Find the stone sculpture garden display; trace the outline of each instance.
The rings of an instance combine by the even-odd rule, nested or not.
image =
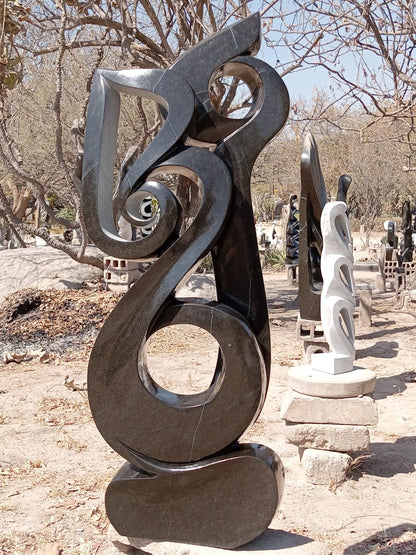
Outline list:
[[[260,45],[260,16],[253,15],[193,47],[168,69],[110,71],[100,69],[95,73],[86,125],[83,177],[83,207],[88,233],[96,245],[109,256],[129,260],[155,260],[141,278],[126,293],[103,326],[90,356],[88,379],[89,400],[94,421],[107,443],[127,461],[108,486],[105,503],[110,521],[121,535],[232,548],[245,543],[264,532],[276,512],[283,489],[283,468],[277,455],[264,445],[238,443],[238,439],[256,419],[264,403],[270,371],[270,345],[268,315],[250,196],[250,172],[260,151],[284,125],[290,108],[287,90],[277,73],[267,64],[253,57]],[[167,391],[154,381],[146,364],[146,344],[152,334],[163,327],[186,323],[201,327],[214,336],[220,347],[211,385],[202,394],[180,395]],[[158,209],[152,232],[135,240],[121,237],[114,216],[112,192],[121,95],[142,96],[157,102],[165,123],[156,137],[126,172],[118,188],[115,201],[124,219],[135,227],[149,226],[149,220],[141,216],[142,203],[151,196]],[[243,80],[251,92],[251,108],[242,119],[225,117],[214,109],[210,95],[214,81],[224,75]],[[182,300],[174,294],[208,252],[212,254],[218,301]],[[181,235],[182,208],[173,191],[158,180],[158,175],[167,173],[192,179],[201,192],[200,208],[191,226]]]
[[[386,287],[386,280],[391,280],[394,284],[394,288],[397,296],[406,291],[408,278],[414,275],[416,271],[416,262],[414,258],[415,247],[414,246],[414,223],[412,223],[412,212],[409,199],[402,204],[402,222],[401,224],[402,236],[400,240],[396,234],[396,223],[393,221],[385,221],[384,226],[386,234],[382,241],[379,254],[379,272],[375,279],[375,291],[384,291]]]

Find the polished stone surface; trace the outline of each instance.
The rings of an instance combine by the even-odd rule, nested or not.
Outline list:
[[[171,541],[230,548],[237,547],[259,536],[270,524],[282,494],[284,478],[282,465],[275,453],[266,447],[255,445],[240,445],[235,451],[190,465],[187,469],[177,468],[166,470],[161,469],[157,475],[149,475],[136,470],[128,462],[122,467],[109,486],[106,495],[106,506],[108,515],[114,527],[124,536],[135,536],[139,528],[143,537],[161,541]]]
[[[321,271],[321,259],[323,244],[321,228],[321,217],[322,211],[327,201],[327,192],[320,164],[318,148],[312,133],[308,133],[305,138],[301,158],[301,191],[299,201],[299,225],[300,229],[299,240],[299,310],[301,319],[321,321],[320,299],[323,283]],[[352,178],[347,174],[342,174],[339,179],[336,200],[346,202],[347,194]]]
[[[288,91],[277,73],[265,63],[252,57],[259,49],[260,21],[257,13],[189,49],[169,70],[97,70],[94,78],[86,128],[83,182],[84,216],[90,237],[106,254],[125,259],[153,259],[153,263],[137,283],[130,288],[105,322],[91,353],[88,376],[89,400],[94,421],[107,443],[128,461],[107,488],[106,507],[111,523],[123,535],[235,548],[264,531],[277,509],[284,479],[278,456],[264,446],[239,447],[238,439],[257,418],[265,399],[270,371],[270,344],[268,314],[254,224],[250,190],[251,170],[260,152],[285,123],[289,109]],[[220,346],[210,388],[195,395],[179,395],[165,389],[155,382],[147,368],[146,345],[152,334],[163,327],[190,323],[208,331]],[[157,136],[134,162],[127,166],[112,198],[118,123],[122,95],[143,96],[157,102],[165,122]],[[224,75],[243,79],[252,94],[252,107],[241,120],[219,115],[210,102],[211,81]],[[213,257],[217,301],[177,298],[177,292],[208,252]],[[183,208],[173,191],[158,180],[161,174],[187,177],[197,186],[201,200],[199,209],[189,228],[182,233]],[[133,226],[149,227],[149,220],[142,217],[142,206],[151,196],[158,210],[150,234],[129,239],[121,235],[113,214],[120,215]]]
[[[314,138],[310,133],[305,137],[301,160],[301,191],[299,205],[300,234],[299,241],[299,304],[300,318],[317,321],[321,321],[320,298],[322,287],[322,278],[320,265],[323,245],[320,222],[322,210],[327,201],[327,196],[325,184],[320,165],[318,149]]]

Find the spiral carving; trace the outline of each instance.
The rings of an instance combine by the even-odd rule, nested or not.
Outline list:
[[[278,506],[283,486],[283,470],[278,456],[266,446],[238,443],[238,438],[248,429],[263,407],[270,371],[270,344],[267,309],[251,205],[250,178],[253,164],[266,143],[283,127],[288,114],[289,102],[286,88],[277,73],[265,63],[252,57],[257,50],[260,36],[259,15],[254,15],[219,33],[191,49],[168,70],[96,70],[86,126],[83,183],[84,216],[90,237],[107,254],[122,258],[157,259],[113,310],[98,336],[90,357],[88,379],[89,400],[94,421],[107,443],[127,461],[107,488],[106,507],[110,520],[122,535],[234,548],[254,538],[268,526]],[[146,360],[146,345],[152,334],[165,326],[191,323],[209,332],[220,346],[210,388],[195,395],[178,395],[159,386],[150,375]],[[165,122],[157,137],[127,170],[113,199],[112,186],[121,93],[154,99],[159,105]],[[224,74],[242,78],[252,92],[253,106],[243,119],[227,118],[214,110],[208,93],[212,80]],[[176,292],[208,252],[212,253],[218,302],[201,299],[184,300],[176,297]],[[200,207],[190,227],[181,235],[182,208],[176,195],[157,179],[161,173],[187,176],[200,189]],[[129,240],[119,235],[114,217],[114,203],[129,223],[150,225],[139,210],[143,201],[151,195],[159,209],[150,234]]]

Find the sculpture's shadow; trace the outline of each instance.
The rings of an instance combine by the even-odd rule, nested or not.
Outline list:
[[[234,549],[226,549],[186,544],[159,544],[164,547],[161,550],[150,548],[150,551],[145,550],[148,544],[157,545],[157,543],[153,544],[151,540],[129,538],[129,544],[122,541],[112,540],[113,544],[120,553],[127,553],[131,555],[151,555],[151,553],[167,553],[166,549],[166,545],[177,546],[172,548],[172,553],[179,553],[178,547],[181,546],[180,553],[185,553],[192,555],[222,553],[231,553],[235,552],[244,553],[258,552],[262,551],[277,552],[281,550],[290,549],[315,542],[311,538],[294,533],[268,528],[257,538],[246,544]]]
[[[373,398],[377,401],[399,393],[403,393],[407,388],[407,383],[412,383],[416,382],[416,371],[409,370],[396,375],[377,377],[376,384],[373,394]]]
[[[395,442],[375,442],[370,444],[371,457],[355,470],[353,477],[357,481],[363,474],[367,474],[384,478],[390,478],[398,474],[413,474],[416,462],[416,436],[399,437]]]
[[[308,537],[293,533],[288,532],[281,530],[276,530],[268,528],[262,535],[250,542],[234,550],[234,551],[239,552],[268,551],[277,551],[301,546],[313,542],[314,540]]]
[[[416,531],[416,526],[412,523],[404,523],[399,525],[382,530],[351,546],[347,547],[344,551],[344,555],[354,555],[359,554],[363,555],[374,552],[376,547],[378,555],[387,555],[391,553],[416,553],[416,540],[413,538]]]
[[[377,342],[373,345],[369,347],[361,349],[356,349],[356,360],[365,359],[363,358],[370,357],[382,358],[384,359],[393,358],[397,357],[399,345],[397,341],[388,341],[385,340]]]

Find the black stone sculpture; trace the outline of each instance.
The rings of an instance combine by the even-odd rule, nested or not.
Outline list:
[[[322,277],[320,267],[320,261],[323,244],[320,224],[321,212],[327,201],[327,196],[325,184],[320,165],[318,150],[315,140],[311,133],[306,135],[304,143],[301,160],[301,188],[299,212],[300,230],[299,255],[300,259],[299,278],[299,304],[300,318],[315,321],[320,321],[320,297],[322,286]]]
[[[410,201],[406,200],[402,206],[402,226],[403,238],[401,244],[400,254],[399,258],[400,262],[412,262],[413,258],[412,225],[412,216],[410,206]]]
[[[266,529],[278,506],[283,486],[283,468],[277,455],[266,446],[238,443],[238,439],[256,419],[264,403],[270,371],[270,342],[267,307],[251,204],[250,179],[253,164],[266,143],[282,128],[288,115],[289,103],[287,89],[275,71],[263,62],[252,57],[259,50],[260,24],[258,13],[209,38],[184,54],[170,69],[108,71],[98,70],[94,78],[86,128],[83,180],[84,215],[89,234],[97,246],[111,256],[129,259],[158,258],[134,286],[126,293],[103,326],[90,356],[88,379],[89,400],[95,424],[109,445],[127,460],[106,491],[106,510],[115,529],[124,536],[233,548],[250,541]],[[210,387],[200,394],[181,395],[165,390],[153,380],[146,365],[146,344],[152,334],[163,327],[185,323],[197,325],[212,334],[221,346]],[[159,207],[152,233],[135,241],[120,238],[114,218],[112,193],[117,132],[121,93],[149,98],[157,101],[165,121],[157,137],[128,169],[117,191],[115,202],[123,217],[135,226],[150,225],[139,210],[144,199],[151,196]],[[243,119],[228,118],[214,110],[210,97],[210,86],[221,74],[239,78],[247,84],[252,96],[251,109]],[[212,253],[218,302],[178,299],[174,293],[208,252]],[[182,208],[174,193],[156,180],[159,173],[180,174],[192,179],[201,190],[201,206],[191,226],[181,235]]]
[[[293,284],[297,278],[297,269],[299,262],[299,221],[298,198],[296,194],[291,194],[289,198],[289,210],[288,219],[286,227],[286,254],[285,261],[289,284]]]
[[[341,175],[338,181],[338,186],[336,198],[336,201],[341,201],[347,203],[347,193],[352,181],[352,177],[347,174],[342,174],[344,175]],[[347,213],[348,215],[348,210]]]
[[[398,239],[395,233],[395,223],[392,221],[388,221],[384,224],[386,232],[386,235],[383,241],[381,251],[381,257],[383,261],[388,261],[397,260],[397,251]]]

